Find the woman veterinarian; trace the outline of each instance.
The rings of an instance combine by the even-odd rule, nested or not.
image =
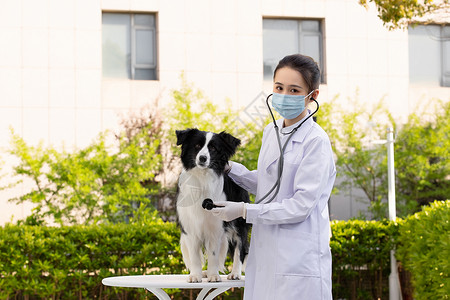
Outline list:
[[[241,217],[253,225],[250,248],[247,261],[245,284],[244,299],[249,300],[274,299],[278,300],[291,299],[307,300],[316,299],[332,299],[332,284],[331,280],[332,264],[329,244],[330,236],[330,226],[328,210],[328,202],[336,174],[331,145],[328,137],[321,127],[310,118],[311,112],[305,108],[319,96],[320,70],[316,63],[311,57],[295,54],[283,58],[275,69],[272,100],[272,106],[283,118],[276,121],[279,130],[271,123],[264,129],[257,170],[250,171],[240,163],[230,162],[229,176],[239,185],[255,195],[255,204],[246,204],[242,202],[219,202],[224,208],[214,208],[211,212],[226,221]],[[279,178],[279,190],[270,191]],[[282,171],[278,170],[281,159]]]

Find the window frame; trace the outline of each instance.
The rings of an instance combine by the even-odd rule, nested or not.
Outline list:
[[[157,73],[157,63],[156,58],[157,60],[156,33],[156,14],[142,13],[130,13],[131,17],[131,74],[132,80],[136,80],[135,75],[136,69],[155,69],[155,77],[158,78]],[[154,64],[139,64],[136,62],[137,52],[136,46],[137,44],[136,38],[136,34],[138,30],[148,30],[152,32],[152,36],[153,38],[152,42],[154,46],[153,57]],[[135,25],[135,14],[148,15],[153,15],[155,23],[154,27],[142,25]]]
[[[441,79],[440,81],[441,87],[450,87],[450,24],[441,24],[440,32],[441,46],[441,57],[442,61],[441,68]],[[446,34],[444,33],[446,26],[448,33]],[[449,69],[447,70],[445,69],[446,65],[448,65]],[[445,53],[449,53],[446,56]]]
[[[132,80],[155,81],[159,80],[158,71],[158,63],[157,26],[158,14],[155,12],[144,12],[122,11],[114,11],[102,10],[102,17],[104,13],[111,14],[128,14],[130,17],[130,74],[131,78],[120,78],[123,79]],[[137,41],[136,34],[138,30],[148,30],[152,32],[153,54],[153,58],[154,64],[139,64],[136,62],[137,54]],[[154,27],[150,26],[140,25],[135,24],[135,15],[146,15],[153,16],[154,20]],[[136,79],[136,69],[154,70],[155,74],[155,79]],[[108,78],[115,78],[113,77],[105,77]]]
[[[411,39],[410,35],[412,34],[411,29],[422,27],[424,31],[429,31],[433,30],[426,27],[437,27],[436,35],[431,34],[427,34],[426,38],[434,40],[439,43],[436,47],[439,53],[437,64],[440,65],[439,72],[440,70],[439,79],[434,81],[430,81],[433,85],[443,87],[450,87],[450,66],[446,71],[446,64],[450,65],[450,23],[441,24],[435,23],[423,24],[425,23],[412,23],[408,28],[408,48],[411,49]],[[411,77],[418,73],[411,73],[411,65],[409,65],[409,83],[414,85],[427,84],[429,83],[425,81],[411,81]],[[445,36],[444,32],[446,28],[448,32]],[[409,56],[411,56],[411,52],[409,52]]]
[[[263,16],[263,20],[277,20],[284,21],[282,20],[296,21],[299,35],[298,44],[298,53],[304,53],[304,47],[303,38],[306,36],[317,36],[319,40],[319,66],[321,73],[320,84],[326,84],[326,77],[325,46],[325,40],[324,36],[325,20],[324,18],[313,18],[291,17],[281,17],[267,16]],[[319,26],[319,32],[306,31],[302,29],[302,21],[317,21]],[[264,65],[264,52],[263,54],[263,67]],[[264,40],[264,33],[263,38]],[[281,59],[282,57],[278,58]]]

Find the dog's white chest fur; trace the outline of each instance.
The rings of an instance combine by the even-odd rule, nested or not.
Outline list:
[[[194,205],[201,207],[201,204],[204,199],[209,198],[214,201],[225,200],[225,196],[223,193],[223,177],[218,175],[211,169],[206,169],[194,168],[188,171],[183,170],[179,179],[179,187],[180,193],[178,197],[178,206],[187,207]],[[218,196],[222,199],[217,199]]]
[[[213,227],[218,229],[222,227],[222,221],[214,217],[202,208],[202,203],[204,199],[209,198],[215,201],[225,201],[226,197],[223,191],[223,177],[217,175],[212,169],[204,169],[194,168],[188,171],[183,170],[179,179],[179,193],[177,201],[177,209],[181,223],[186,231],[190,234],[194,235],[203,240],[206,238],[202,235],[214,232]],[[206,231],[205,228],[211,229]]]

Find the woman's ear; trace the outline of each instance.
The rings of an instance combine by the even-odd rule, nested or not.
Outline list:
[[[312,99],[318,100],[317,99],[319,95],[319,90],[317,89],[315,89],[311,96],[311,100]]]
[[[313,99],[317,100],[317,98],[319,94],[319,90],[317,89],[315,89],[307,99],[305,103],[305,106],[307,106],[312,102],[313,102],[312,98]]]

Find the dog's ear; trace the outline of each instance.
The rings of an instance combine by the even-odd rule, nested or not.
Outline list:
[[[241,141],[230,134],[229,134],[224,131],[223,130],[220,134],[219,132],[219,136],[224,143],[224,149],[229,156],[231,157],[235,152],[237,147],[240,145]]]
[[[177,146],[182,144],[186,141],[187,137],[193,133],[194,132],[198,131],[199,130],[194,128],[194,129],[188,128],[190,129],[182,130],[176,130],[177,142],[176,144]]]

